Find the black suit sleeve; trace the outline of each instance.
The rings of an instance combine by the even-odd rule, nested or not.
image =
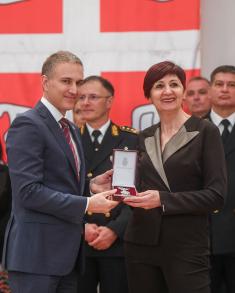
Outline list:
[[[131,210],[128,206],[124,205],[121,202],[122,208],[119,215],[114,219],[111,220],[107,225],[107,227],[114,231],[119,238],[122,239],[124,239],[123,238],[128,221],[132,211]]]
[[[3,165],[0,165],[0,214],[1,216],[5,214],[10,208],[11,202],[11,192],[10,179],[7,166]]]

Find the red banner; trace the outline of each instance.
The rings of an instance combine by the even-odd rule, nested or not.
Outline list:
[[[100,5],[101,21],[100,28],[101,32],[119,32],[136,31],[140,32],[149,31],[166,31],[199,29],[199,21],[200,17],[199,14],[200,8],[199,10],[200,0],[174,0],[170,1],[138,0],[101,0]]]
[[[40,77],[40,73],[26,73],[35,71],[39,64],[31,64],[31,55],[41,57],[45,52],[49,56],[53,51],[57,51],[61,44],[64,44],[62,49],[74,52],[82,51],[86,57],[85,66],[88,72],[99,72],[113,83],[116,91],[114,103],[111,113],[111,117],[116,123],[124,125],[136,125],[133,121],[137,120],[140,115],[143,122],[138,124],[153,122],[152,111],[143,95],[142,85],[144,74],[144,70],[148,68],[150,63],[155,63],[159,60],[167,58],[190,69],[187,74],[192,76],[200,73],[196,68],[200,67],[197,56],[197,41],[200,21],[199,12],[200,0],[100,0],[100,4],[96,2],[96,9],[92,9],[86,1],[78,0],[65,1],[61,0],[0,0],[0,34],[4,34],[7,39],[0,44],[3,52],[1,59],[2,69],[0,75],[0,138],[3,143],[6,136],[6,131],[17,114],[25,111],[35,105],[42,95]],[[100,32],[97,28],[97,21],[90,22],[87,28],[87,34],[84,40],[77,39],[76,35],[82,36],[84,32],[84,25],[90,18],[100,21]],[[79,7],[78,2],[90,14],[80,13],[78,18],[75,7]],[[109,56],[96,64],[90,60],[97,60],[106,54]],[[50,38],[45,37],[49,34],[61,34],[60,36],[54,35]],[[144,50],[141,42],[148,42]],[[65,30],[63,33],[64,19],[66,19]],[[33,46],[29,48],[31,36]],[[112,68],[113,72],[107,72],[107,68]],[[147,58],[142,54],[145,49]],[[183,31],[179,34],[175,34],[176,31]],[[159,50],[158,41],[162,45]],[[140,41],[137,35],[140,31]],[[115,58],[107,58],[112,55]],[[142,115],[142,110],[146,115]],[[37,61],[42,59],[33,59]]]
[[[6,133],[12,121],[13,121],[17,114],[25,111],[30,108],[34,106],[39,99],[40,99],[42,95],[40,78],[40,74],[25,74],[0,74],[0,140],[3,144],[5,137]],[[3,148],[4,160],[6,160],[5,147]]]
[[[62,33],[63,22],[62,21],[62,11],[63,0],[24,0],[26,1],[12,3],[3,5],[2,3],[0,6],[0,34],[32,34],[45,33]]]

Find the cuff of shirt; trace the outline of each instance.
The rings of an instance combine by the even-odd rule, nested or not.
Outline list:
[[[89,203],[90,198],[87,197],[87,202],[85,212],[86,213],[88,209]]]

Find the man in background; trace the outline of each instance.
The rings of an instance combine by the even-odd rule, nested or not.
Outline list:
[[[210,111],[211,107],[211,100],[209,91],[210,87],[210,85],[209,81],[205,78],[200,76],[197,76],[190,79],[187,84],[186,91],[185,89],[184,101],[191,114],[198,117],[202,117],[204,116]]]
[[[85,121],[85,120],[83,116],[80,107],[79,109],[79,104],[77,100],[75,103],[75,105],[73,111],[73,121],[76,126],[80,128],[81,127],[84,125]]]
[[[99,76],[91,76],[84,79],[79,88],[78,104],[86,123],[81,129],[82,142],[85,154],[86,168],[86,185],[88,188],[90,179],[112,168],[112,161],[113,149],[121,149],[132,150],[136,148],[137,140],[136,131],[129,127],[122,127],[117,125],[110,120],[109,115],[112,105],[114,97],[114,89],[112,84],[107,80]],[[123,237],[125,230],[131,211],[129,207],[121,203],[109,213],[100,214],[94,213],[88,213],[86,219],[87,223],[85,227],[86,253],[86,266],[85,275],[79,278],[78,293],[96,293],[98,283],[100,288],[100,293],[127,293],[128,289],[123,249]]]
[[[223,142],[227,166],[228,178],[228,185],[227,194],[225,198],[225,205],[223,209],[219,210],[215,210],[211,216],[211,247],[212,245],[211,269],[212,293],[221,293],[224,285],[225,287],[225,293],[235,293],[235,208],[235,129],[234,125],[235,121],[235,66],[224,65],[216,68],[211,74],[211,95],[212,107],[211,111],[208,115],[208,117],[219,129]]]

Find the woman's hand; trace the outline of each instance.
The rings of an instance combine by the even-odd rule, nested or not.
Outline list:
[[[139,193],[138,192],[136,196],[133,196],[124,198],[123,202],[130,206],[135,207],[143,208],[146,209],[150,209],[158,207],[162,206],[161,205],[159,193],[159,191],[155,190],[147,190],[147,191]]]

